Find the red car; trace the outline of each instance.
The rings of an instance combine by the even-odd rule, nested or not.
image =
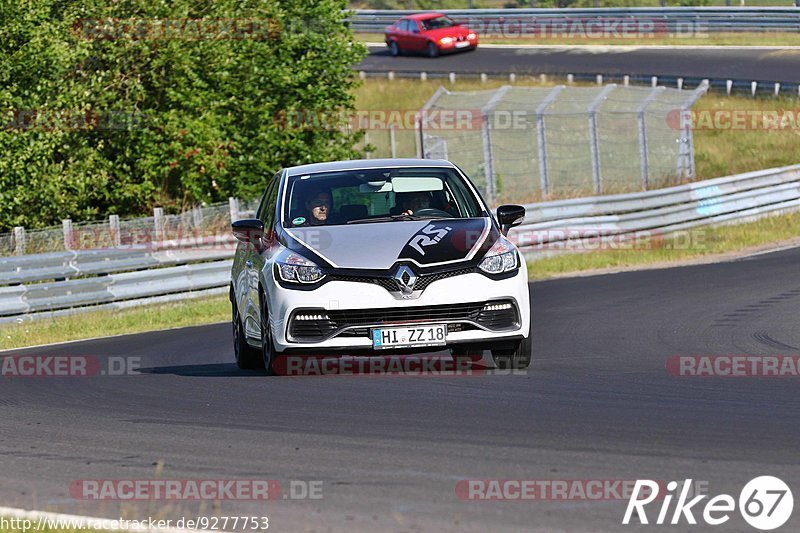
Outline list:
[[[478,37],[476,33],[468,28],[460,25],[442,13],[429,13],[413,14],[401,19],[385,29],[385,41],[392,55],[397,56],[404,52],[423,52],[432,58],[442,53],[463,50],[474,50],[478,45]]]

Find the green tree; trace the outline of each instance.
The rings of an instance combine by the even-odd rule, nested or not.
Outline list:
[[[352,91],[357,82],[351,67],[365,55],[365,46],[354,42],[345,21],[345,0],[218,1],[211,2],[135,0],[0,0],[0,110],[4,126],[0,130],[0,233],[15,225],[36,226],[57,223],[60,218],[89,219],[110,213],[126,215],[144,212],[158,204],[175,210],[194,203],[219,201],[233,195],[253,197],[261,191],[264,180],[280,166],[358,156],[353,147],[360,137],[328,123],[320,128],[315,116],[346,116],[354,106]],[[311,125],[286,124],[286,116],[311,119]]]

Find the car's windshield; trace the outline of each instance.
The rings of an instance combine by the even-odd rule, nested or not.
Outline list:
[[[456,24],[453,20],[446,16],[441,16],[421,21],[424,30],[433,30],[441,28],[445,28],[455,26]]]
[[[409,167],[327,172],[291,177],[288,182],[283,209],[283,224],[286,228],[307,226],[352,224],[357,223],[400,222],[410,220],[446,218],[470,218],[482,215],[483,209],[481,204],[465,181],[453,168]]]

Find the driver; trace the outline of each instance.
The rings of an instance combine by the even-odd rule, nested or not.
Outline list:
[[[301,216],[296,218],[292,221],[293,226],[314,226],[323,225],[329,222],[332,208],[332,197],[329,189],[319,188],[314,188],[308,192],[307,199],[304,204],[306,215],[305,217]]]
[[[400,204],[402,210],[402,214],[407,215],[413,215],[415,211],[418,211],[424,209],[429,209],[431,206],[431,198],[429,193],[425,192],[414,192],[410,193],[405,193],[402,198]]]

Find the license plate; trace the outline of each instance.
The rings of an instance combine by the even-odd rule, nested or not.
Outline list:
[[[470,46],[470,43],[467,41],[459,41],[461,42],[456,42],[455,47],[458,48],[462,48]]]
[[[432,325],[418,325],[376,329],[372,329],[372,337],[374,349],[380,349],[404,347],[419,346],[438,346],[446,344],[447,325],[443,324],[434,324]]]

